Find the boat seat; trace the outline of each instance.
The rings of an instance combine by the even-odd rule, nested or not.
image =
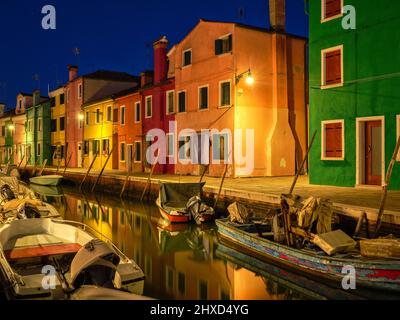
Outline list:
[[[4,252],[7,260],[12,261],[23,259],[48,256],[57,255],[62,255],[72,253],[77,253],[81,249],[81,245],[74,243],[63,243],[61,244],[46,245],[44,246],[41,245],[37,246],[23,247],[15,248],[11,250],[5,250]]]

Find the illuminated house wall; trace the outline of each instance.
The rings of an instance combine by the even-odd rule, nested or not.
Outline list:
[[[209,176],[221,176],[225,166],[225,161],[231,155],[235,162],[235,151],[228,153],[230,143],[235,146],[234,129],[242,131],[242,154],[246,154],[246,129],[254,129],[254,170],[246,171],[242,165],[228,165],[228,176],[266,176],[293,175],[304,154],[306,147],[305,65],[305,39],[284,33],[232,23],[218,22],[200,20],[196,27],[175,47],[173,52],[175,65],[169,68],[174,68],[176,82],[175,89],[177,105],[176,116],[179,132],[184,129],[194,129],[198,135],[201,130],[218,130],[229,129],[233,138],[227,138],[224,143],[217,134],[204,144],[209,144],[209,158],[222,161],[209,166]],[[198,175],[202,173],[204,167],[190,161],[186,164],[179,160],[176,166],[176,173]],[[249,86],[246,82],[246,73],[236,86],[236,76],[250,70],[255,82]],[[185,108],[178,109],[181,92],[185,93]],[[205,97],[206,103],[201,104],[201,88],[207,88]],[[222,86],[228,86],[226,100],[222,98]],[[180,152],[179,159],[185,160],[185,152]],[[180,140],[186,139],[181,135]],[[191,55],[190,59],[185,55]]]
[[[52,164],[55,166],[65,166],[65,132],[66,128],[65,107],[65,91],[63,87],[56,90],[52,91],[49,95],[51,99],[51,144]]]

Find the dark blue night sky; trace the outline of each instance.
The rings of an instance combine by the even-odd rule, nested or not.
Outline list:
[[[261,27],[269,27],[268,0],[170,0],[166,1],[156,0],[114,0],[110,1],[98,0],[0,0],[0,101],[7,103],[8,107],[14,107],[16,94],[21,91],[30,93],[39,86],[39,82],[33,78],[36,73],[40,79],[40,88],[43,94],[47,94],[48,83],[51,89],[67,81],[67,64],[78,64],[78,57],[74,55],[73,48],[78,47],[80,50],[79,61],[81,75],[101,68],[138,74],[143,70],[152,68],[152,41],[165,34],[172,44],[180,41],[197,23],[200,18],[215,20],[239,22]],[[287,10],[287,28],[288,32],[304,36],[308,35],[308,23],[303,0],[286,0]],[[57,11],[57,30],[43,30],[41,26],[42,15],[41,10],[45,4],[54,5]],[[239,15],[239,8],[244,8],[244,18]]]

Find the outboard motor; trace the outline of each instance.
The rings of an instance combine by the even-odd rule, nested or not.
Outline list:
[[[0,191],[2,197],[6,202],[11,200],[16,199],[15,195],[11,188],[8,184],[5,184],[1,186]]]
[[[17,217],[20,219],[31,219],[40,218],[41,216],[37,209],[34,207],[26,203],[17,208]]]

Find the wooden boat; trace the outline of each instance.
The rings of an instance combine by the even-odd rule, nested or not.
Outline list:
[[[201,223],[211,221],[213,218],[213,214],[201,214],[193,216],[187,206],[189,200],[196,196],[201,200],[202,190],[205,183],[161,183],[160,188],[159,195],[156,201],[156,205],[158,206],[161,216],[168,221],[172,223],[186,223],[191,221],[195,218],[197,223]]]
[[[368,288],[383,290],[391,290],[400,292],[400,260],[370,259],[364,258],[360,255],[338,255],[331,257],[321,251],[317,251],[310,249],[296,249],[259,236],[260,229],[251,224],[240,225],[230,222],[229,218],[225,218],[216,220],[219,236],[233,246],[246,253],[270,262],[274,262],[298,272],[334,282],[337,286],[341,287],[341,283],[346,273],[342,273],[345,266],[351,266],[355,268],[356,272],[356,285]]]
[[[113,290],[122,290],[142,296],[144,285],[144,274],[138,265],[127,257],[110,241],[102,236],[102,240],[95,236],[95,231],[87,226],[76,222],[43,218],[41,219],[20,219],[14,220],[0,228],[0,274],[2,278],[2,283],[9,299],[73,299],[93,296],[104,297],[106,292],[96,290],[96,288],[105,288]],[[106,295],[109,296],[112,291],[108,291]],[[123,298],[118,293],[116,297]]]
[[[31,184],[30,186],[31,190],[38,194],[42,196],[53,197],[58,197],[63,196],[63,191],[60,186],[48,186],[36,184]]]
[[[61,175],[46,175],[42,176],[39,176],[30,178],[30,182],[33,184],[35,184],[45,186],[58,186],[63,178]]]

